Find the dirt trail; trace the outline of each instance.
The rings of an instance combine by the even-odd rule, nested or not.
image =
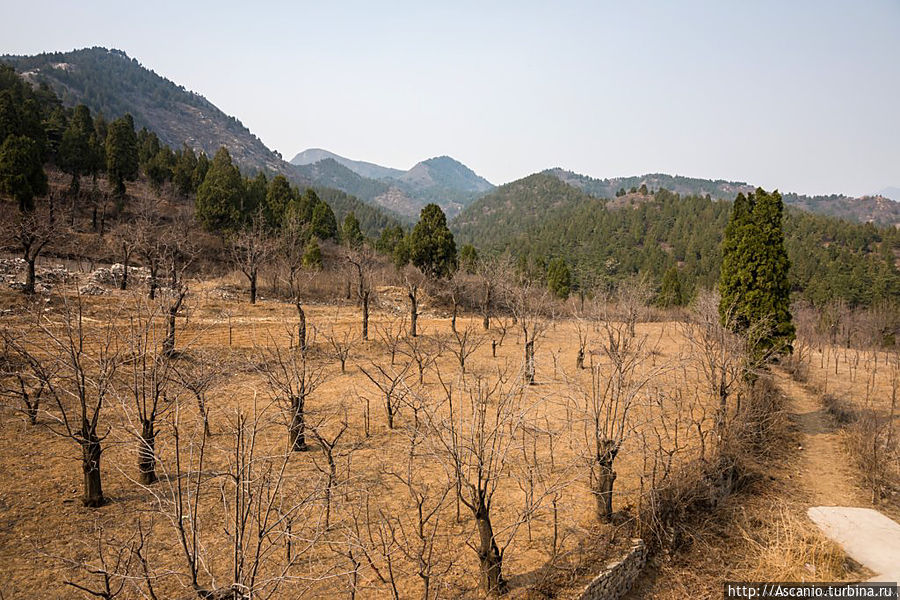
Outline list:
[[[796,425],[800,433],[799,442],[802,446],[798,485],[809,497],[812,506],[869,506],[865,496],[854,483],[855,477],[839,438],[838,431],[819,399],[801,384],[796,382],[783,369],[773,369],[774,379],[788,400],[788,408],[791,419]]]

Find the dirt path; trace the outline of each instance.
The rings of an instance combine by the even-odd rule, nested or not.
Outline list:
[[[840,441],[838,431],[819,399],[781,369],[773,369],[774,379],[788,400],[788,410],[800,433],[801,459],[799,465],[799,487],[809,495],[809,502],[814,506],[869,506],[865,496],[854,483],[855,477],[851,467],[847,463],[848,459]]]

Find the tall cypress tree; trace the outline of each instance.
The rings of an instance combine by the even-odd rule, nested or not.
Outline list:
[[[230,155],[225,147],[221,147],[215,155],[203,180],[198,189],[195,201],[196,218],[209,230],[227,230],[236,229],[240,223],[242,198],[245,192],[243,179],[237,167],[233,165]]]
[[[768,322],[767,332],[758,342],[757,352],[761,353],[790,351],[795,332],[790,313],[790,285],[788,275],[790,265],[784,245],[783,220],[783,206],[781,195],[776,191],[770,194],[760,188],[746,197],[741,194],[736,198],[725,233],[722,246],[723,257],[719,285],[721,298],[720,311],[722,318],[731,315],[731,325],[736,332],[741,333],[764,321]]]
[[[106,137],[106,153],[107,171],[110,181],[113,185],[117,196],[123,198],[126,190],[124,181],[133,181],[138,177],[139,159],[137,136],[134,129],[134,123],[131,115],[127,114],[110,124]]]

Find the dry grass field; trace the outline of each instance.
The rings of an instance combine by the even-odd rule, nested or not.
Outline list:
[[[639,522],[653,496],[652,484],[713,453],[716,402],[678,322],[638,322],[633,338],[642,342],[625,386],[631,397],[617,457],[612,520],[599,524],[589,478],[593,453],[592,372],[603,382],[613,373],[609,355],[600,351],[610,332],[601,320],[561,318],[538,323],[535,385],[523,385],[523,346],[520,326],[505,318],[484,331],[479,318],[460,316],[454,336],[448,316],[424,301],[417,339],[408,335],[407,309],[398,290],[381,289],[369,323],[369,341],[361,340],[360,310],[353,303],[305,304],[309,345],[301,365],[309,393],[305,401],[306,451],[289,452],[286,406],[270,375],[299,357],[295,305],[270,299],[251,306],[242,295],[223,293],[230,281],[195,283],[177,320],[177,355],[156,423],[157,483],[139,483],[139,424],[134,395],[134,325],[150,322],[147,337],[156,348],[165,328],[162,312],[138,290],[81,298],[90,355],[108,332],[122,360],[101,413],[103,489],[109,504],[93,510],[82,506],[81,452],[75,441],[59,435],[58,410],[47,401],[34,427],[8,400],[0,426],[0,585],[6,598],[75,598],[84,595],[66,582],[98,590],[105,570],[122,598],[148,597],[148,580],[159,598],[189,597],[191,584],[188,556],[195,557],[199,584],[210,589],[252,579],[259,598],[440,598],[479,597],[478,533],[472,511],[458,499],[457,477],[474,482],[487,471],[490,517],[512,597],[573,597],[605,556],[612,556],[633,531],[652,531],[653,524]],[[808,580],[846,577],[842,556],[799,522],[796,489],[757,483],[732,548],[729,571],[760,575],[760,567],[773,561],[834,566],[806,573]],[[5,316],[5,326],[27,330],[29,316],[41,311],[49,332],[61,333],[62,314],[78,305],[78,297],[54,298],[28,311],[18,296],[2,292],[13,312]],[[178,379],[204,377],[210,435],[205,434],[196,396]],[[389,428],[383,386],[393,377],[394,428]],[[788,481],[791,457],[783,454],[772,480]],[[762,505],[776,509],[782,520],[753,521]],[[459,367],[460,335],[469,334],[465,373]],[[888,368],[877,375],[873,396],[884,396]],[[576,368],[580,336],[586,340],[585,369]],[[726,511],[745,505],[747,498],[726,500]],[[345,372],[335,349],[348,347]],[[698,542],[684,555],[698,563]],[[858,389],[860,376],[847,383],[847,395]],[[820,376],[811,360],[810,380]],[[658,597],[680,597],[670,589]],[[417,356],[424,366],[420,383]]]

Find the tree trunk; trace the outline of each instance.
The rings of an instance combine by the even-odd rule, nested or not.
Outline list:
[[[497,345],[497,340],[492,340],[491,344],[492,352],[492,357],[496,359],[497,353],[496,355]]]
[[[475,513],[475,518],[479,536],[479,545],[477,550],[482,578],[482,584],[486,593],[492,596],[498,596],[507,593],[507,584],[502,575],[502,556],[495,540],[489,513],[482,501]]]
[[[576,362],[576,369],[580,370],[584,369],[584,348],[580,348],[577,355]]]
[[[130,254],[125,247],[125,245],[123,242],[123,273],[120,285],[120,290],[126,290],[127,288],[128,275]]]
[[[90,431],[81,442],[83,456],[82,461],[84,484],[82,503],[87,507],[100,507],[106,503],[103,493],[100,466],[100,460],[102,451],[100,442],[94,433]]]
[[[170,309],[168,317],[167,330],[167,335],[163,342],[163,352],[165,356],[169,357],[173,356],[175,352],[176,336],[176,312]]]
[[[386,412],[388,427],[390,430],[394,429],[394,408],[389,394],[386,398]]]
[[[297,299],[296,304],[299,318],[298,331],[298,346],[301,352],[306,352],[307,348],[306,323],[306,316],[300,301]]]
[[[150,261],[150,268],[149,291],[149,299],[155,299],[157,289],[159,285],[158,280],[158,276],[159,266],[154,261]]]
[[[369,292],[365,291],[362,296],[363,321],[362,322],[362,336],[363,340],[368,341],[368,332],[369,310]]]
[[[525,343],[525,380],[528,385],[535,385],[535,371],[534,348],[534,340],[530,340]]]
[[[250,285],[250,303],[255,305],[257,297],[257,272],[254,268],[251,272],[249,277]]]
[[[26,280],[24,289],[24,293],[30,295],[35,294],[35,283],[36,279],[35,270],[35,266],[36,256],[34,257],[27,255],[26,258],[27,267],[26,272]]]
[[[601,522],[610,522],[613,515],[612,503],[614,482],[617,476],[613,467],[615,458],[618,451],[617,445],[612,440],[598,440],[597,445],[597,451],[592,478],[593,492],[595,496],[597,520]]]
[[[451,329],[454,334],[457,333],[457,326],[458,306],[458,302],[453,302],[453,308],[451,322]]]
[[[154,484],[158,480],[155,470],[156,463],[155,452],[155,437],[154,422],[148,419],[142,419],[142,428],[140,444],[138,456],[139,458],[139,482],[146,485]]]
[[[490,315],[491,289],[489,285],[486,285],[482,305],[483,319],[482,321],[483,329],[488,330],[490,326]]]
[[[308,447],[305,441],[305,426],[303,406],[304,402],[301,398],[293,398],[291,404],[291,421],[289,431],[289,443],[292,451],[305,451]]]
[[[416,291],[413,291],[408,294],[411,303],[410,308],[411,312],[410,313],[411,322],[410,323],[410,333],[412,337],[417,337],[417,319],[418,315],[417,304],[417,295]]]

